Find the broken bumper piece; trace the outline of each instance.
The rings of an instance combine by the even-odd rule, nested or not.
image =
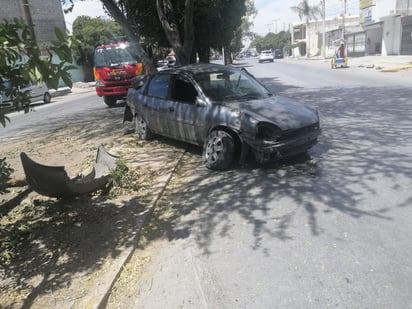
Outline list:
[[[70,198],[80,196],[87,195],[101,189],[105,189],[109,184],[110,180],[109,177],[110,171],[116,168],[116,161],[120,158],[107,152],[101,144],[98,149],[95,162],[91,172],[86,175],[81,175],[74,178],[69,178],[65,170],[64,166],[48,166],[39,164],[28,157],[23,151],[20,155],[27,183],[33,190],[42,195],[58,198]]]

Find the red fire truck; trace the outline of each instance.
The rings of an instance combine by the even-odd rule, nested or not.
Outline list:
[[[103,97],[105,104],[111,107],[115,105],[118,100],[126,97],[128,89],[131,85],[133,77],[143,74],[143,65],[137,58],[135,53],[129,42],[117,42],[113,43],[110,43],[96,47],[94,54],[94,74],[96,85],[96,92],[99,97]]]

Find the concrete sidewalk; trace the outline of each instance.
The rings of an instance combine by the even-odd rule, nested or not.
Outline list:
[[[71,93],[80,93],[92,91],[95,91],[95,82],[77,82],[73,84],[72,88],[65,86],[60,87],[56,90],[57,89],[50,89],[50,94],[54,97],[62,96]]]

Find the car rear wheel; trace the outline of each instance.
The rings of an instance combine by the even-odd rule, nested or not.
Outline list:
[[[114,107],[116,105],[117,99],[114,97],[112,97],[108,96],[110,97],[105,96],[104,98],[104,102],[107,106],[112,107]]]
[[[45,103],[50,103],[51,101],[51,97],[50,93],[46,92],[43,97],[44,104]]]
[[[233,160],[235,146],[234,141],[231,135],[224,131],[218,130],[210,133],[205,142],[202,155],[205,166],[210,169],[215,170],[224,170],[229,167]]]
[[[135,131],[140,139],[145,140],[150,140],[153,136],[153,134],[147,124],[145,120],[139,115],[137,115],[135,121]]]

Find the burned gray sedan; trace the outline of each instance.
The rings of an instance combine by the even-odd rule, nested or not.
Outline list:
[[[259,164],[303,153],[316,144],[320,131],[318,114],[316,110],[299,104],[295,101],[272,94],[246,70],[214,64],[194,64],[162,71],[136,79],[128,92],[124,120],[129,121],[135,120],[136,132],[139,138],[146,140],[157,134],[193,144],[203,147],[203,160],[206,167],[215,170],[225,170],[236,160],[242,163],[251,151]]]

